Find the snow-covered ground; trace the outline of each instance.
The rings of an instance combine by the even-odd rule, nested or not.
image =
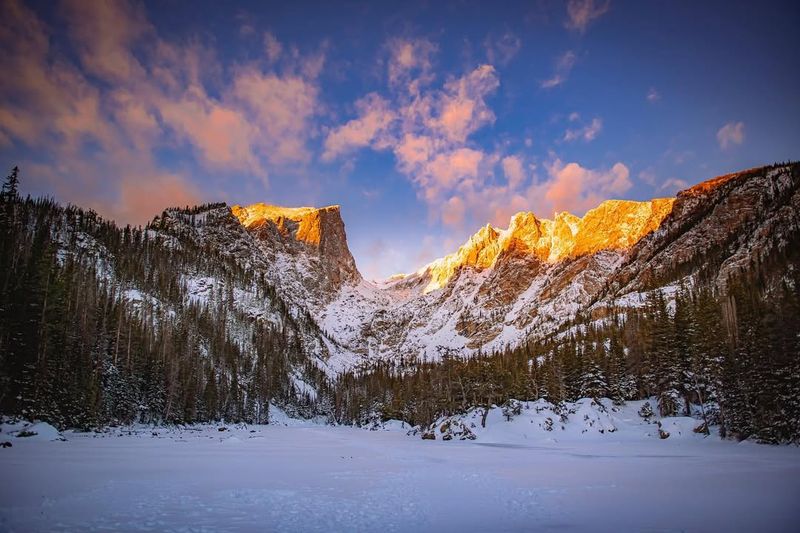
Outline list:
[[[387,432],[304,424],[283,417],[280,422],[291,425],[203,427],[185,429],[135,428],[96,434],[64,432],[65,441],[52,441],[59,436],[45,425],[38,426],[37,436],[21,438],[10,432],[21,429],[4,423],[0,439],[14,445],[0,450],[0,531],[295,531],[299,532],[410,531],[796,531],[800,520],[800,452],[798,448],[726,442],[693,434],[661,441],[636,420],[625,423],[628,411],[613,414],[614,432],[578,431],[593,415],[585,405],[574,413],[575,429],[525,430],[548,417],[531,407],[508,423],[494,410],[475,441],[420,440],[393,423]],[[671,428],[682,427],[678,419]]]

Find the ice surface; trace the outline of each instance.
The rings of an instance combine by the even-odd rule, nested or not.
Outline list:
[[[743,444],[698,437],[662,440],[631,430],[604,434],[571,432],[568,438],[551,438],[538,430],[539,439],[521,438],[517,424],[533,425],[533,413],[508,422],[492,419],[478,441],[427,441],[407,436],[397,422],[388,423],[389,432],[306,424],[297,426],[208,426],[170,429],[137,427],[112,430],[103,434],[65,432],[66,442],[14,439],[12,448],[0,448],[0,531],[287,531],[291,532],[422,531],[795,531],[800,519],[800,449]],[[623,425],[628,411],[615,414],[614,424]]]

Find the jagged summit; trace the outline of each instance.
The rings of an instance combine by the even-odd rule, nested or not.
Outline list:
[[[647,201],[607,200],[581,217],[565,212],[557,213],[552,220],[538,218],[533,212],[520,212],[512,216],[507,229],[498,229],[488,224],[482,228],[454,253],[434,261],[416,272],[413,276],[426,276],[430,278],[423,291],[427,293],[442,287],[463,267],[471,267],[480,270],[493,267],[504,255],[530,255],[543,262],[551,263],[595,253],[602,250],[624,250],[637,243],[643,237],[656,229],[673,208],[674,197]]]

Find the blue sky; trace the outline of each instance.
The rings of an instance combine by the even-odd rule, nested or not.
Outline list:
[[[796,2],[630,2],[594,0],[507,2],[366,2],[222,3],[170,1],[154,2],[3,2],[0,65],[7,74],[0,83],[0,164],[21,166],[23,190],[90,207],[123,223],[143,223],[166,206],[215,201],[246,204],[261,201],[282,205],[341,205],[351,247],[362,273],[373,278],[410,270],[452,250],[486,222],[505,227],[512,213],[527,209],[544,218],[564,209],[579,215],[606,198],[644,199],[672,195],[683,187],[723,173],[800,156],[798,65],[800,9]]]

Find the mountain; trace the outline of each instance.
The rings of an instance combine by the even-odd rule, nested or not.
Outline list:
[[[647,292],[661,287],[672,293],[678,285],[709,281],[722,289],[729,278],[784,252],[797,242],[799,217],[798,165],[748,170],[715,178],[678,193],[677,197],[640,202],[608,200],[580,217],[560,212],[551,220],[539,218],[532,212],[514,214],[506,230],[485,225],[455,252],[408,274],[377,283],[367,281],[358,273],[346,243],[344,227],[337,207],[288,209],[259,204],[245,208],[233,207],[233,212],[256,239],[268,261],[267,274],[285,299],[306,310],[341,349],[332,368],[347,368],[380,360],[437,360],[442,353],[455,351],[463,355],[504,349],[552,332],[585,311],[600,314],[605,307],[641,305]]]
[[[800,381],[798,326],[800,243],[800,163],[757,168],[711,179],[668,198],[641,202],[608,200],[581,216],[558,212],[551,221],[525,211],[512,216],[506,229],[484,225],[456,251],[411,273],[379,282],[364,280],[348,247],[345,226],[339,206],[287,208],[263,204],[230,207],[222,203],[167,209],[144,228],[120,228],[89,211],[44,200],[21,199],[13,189],[0,198],[0,319],[0,412],[50,420],[62,427],[132,421],[267,420],[271,404],[304,416],[322,415],[336,421],[361,422],[377,413],[423,424],[475,405],[491,405],[511,397],[559,401],[606,393],[619,400],[657,396],[662,414],[708,400],[725,405],[728,413],[746,413],[725,422],[738,435],[753,434],[752,405],[771,413],[794,412],[774,393],[760,393],[771,378],[773,390],[792,390]],[[765,440],[791,439],[792,432],[770,423]],[[755,349],[760,341],[772,346],[762,354]],[[760,364],[765,373],[749,375]]]

